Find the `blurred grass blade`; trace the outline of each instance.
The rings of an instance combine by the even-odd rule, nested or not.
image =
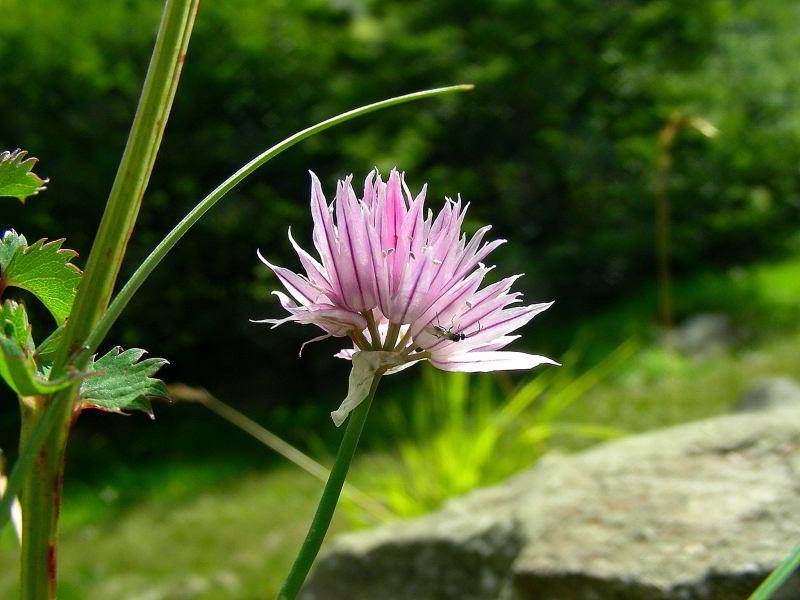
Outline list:
[[[791,576],[799,570],[800,566],[800,545],[797,545],[787,557],[762,583],[749,598],[748,600],[767,600],[772,597]]]
[[[538,413],[538,420],[545,422],[551,422],[571,404],[608,376],[624,362],[632,356],[638,347],[638,342],[630,338],[614,350],[596,365],[580,375],[551,396]]]
[[[291,462],[323,482],[328,480],[330,470],[237,410],[216,398],[203,388],[193,387],[182,384],[171,384],[167,390],[174,399],[198,403],[253,437]],[[385,522],[395,519],[395,515],[381,504],[346,481],[342,491],[350,500],[379,521]]]
[[[565,433],[582,436],[598,440],[608,440],[626,436],[627,432],[621,429],[590,423],[582,423],[560,422],[558,423],[551,423],[534,426],[525,430],[524,435],[526,439],[532,442],[540,442],[551,437],[557,433]]]

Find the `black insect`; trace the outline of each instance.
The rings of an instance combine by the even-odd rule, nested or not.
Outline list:
[[[467,338],[467,335],[462,332],[456,332],[452,331],[452,328],[446,328],[438,324],[434,324],[426,328],[426,331],[439,338],[449,340],[455,342],[461,341]]]

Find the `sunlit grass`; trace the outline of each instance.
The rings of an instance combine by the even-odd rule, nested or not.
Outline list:
[[[621,374],[613,381],[594,389],[565,413],[565,418],[572,418],[577,415],[586,420],[614,425],[635,432],[713,416],[728,412],[738,398],[756,378],[772,375],[789,375],[800,378],[800,334],[795,332],[743,350],[697,361],[687,360],[668,350],[653,349],[642,354],[630,371]]]
[[[191,494],[160,493],[161,487],[157,485],[149,489],[143,502],[107,519],[115,501],[106,488],[95,491],[81,490],[66,498],[62,531],[59,599],[81,599],[149,600],[168,599],[263,598],[273,596],[292,560],[291,550],[299,546],[318,499],[320,483],[296,468],[282,467],[260,474],[254,474],[217,486],[204,482]],[[0,546],[0,598],[13,598],[16,585],[16,551],[14,539],[6,533]],[[172,479],[192,478],[192,469],[185,472],[162,472],[164,486]],[[94,522],[86,516],[95,509],[101,518]],[[333,531],[342,530],[342,519],[336,519]]]

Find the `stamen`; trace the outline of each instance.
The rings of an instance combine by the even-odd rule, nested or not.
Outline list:
[[[395,351],[400,351],[400,349],[404,348],[403,353],[409,348],[405,348],[407,343],[408,343],[411,338],[411,329],[410,326],[400,341],[395,347]],[[413,345],[409,347],[413,348]]]
[[[376,350],[381,348],[380,334],[374,319],[373,312],[371,310],[361,313],[366,320],[371,339],[371,347]]]
[[[349,335],[356,345],[360,350],[365,351],[370,349],[370,345],[369,343],[361,332],[355,329],[350,330]]]
[[[383,346],[384,350],[394,350],[400,330],[400,326],[390,321],[388,327],[387,334]]]

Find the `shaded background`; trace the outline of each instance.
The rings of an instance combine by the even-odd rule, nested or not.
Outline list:
[[[560,357],[582,321],[622,298],[633,299],[654,280],[654,184],[659,132],[676,112],[706,119],[721,132],[711,140],[688,127],[677,136],[668,190],[672,206],[673,265],[676,276],[732,266],[797,250],[800,203],[800,62],[799,4],[791,1],[590,0],[411,1],[392,3],[364,0],[203,2],[170,122],[121,275],[123,282],[158,241],[195,203],[236,168],[273,143],[310,124],[356,106],[405,92],[457,83],[475,83],[474,91],[390,109],[330,130],[281,155],[230,194],[181,243],[144,286],[107,339],[171,360],[161,377],[201,385],[258,416],[291,441],[309,445],[309,431],[325,431],[332,389],[343,390],[348,365],[329,359],[339,346],[329,341],[308,348],[302,360],[296,357],[300,342],[315,335],[311,327],[286,326],[275,331],[248,322],[283,312],[269,294],[278,282],[255,258],[256,247],[280,265],[299,267],[285,235],[290,225],[302,245],[310,246],[309,169],[315,170],[331,193],[338,178],[352,172],[358,183],[372,167],[404,169],[413,192],[428,181],[431,207],[458,193],[472,203],[466,224],[470,232],[489,222],[509,243],[495,253],[496,278],[524,271],[519,287],[531,303],[556,299],[557,305],[531,325],[519,347]],[[123,148],[162,8],[156,0],[38,2],[1,0],[0,9],[0,148],[23,147],[41,159],[36,172],[51,179],[48,190],[23,205],[4,201],[0,228],[13,227],[29,239],[64,237],[84,262]],[[228,439],[201,409],[156,407],[157,422],[86,413],[80,420],[70,466],[75,477],[102,477],[104,463],[124,453],[129,460],[226,458],[258,462],[247,439]],[[18,417],[11,397],[0,410],[0,445],[13,456]],[[43,339],[48,316],[38,315],[33,336]],[[377,429],[366,443],[382,443]]]

